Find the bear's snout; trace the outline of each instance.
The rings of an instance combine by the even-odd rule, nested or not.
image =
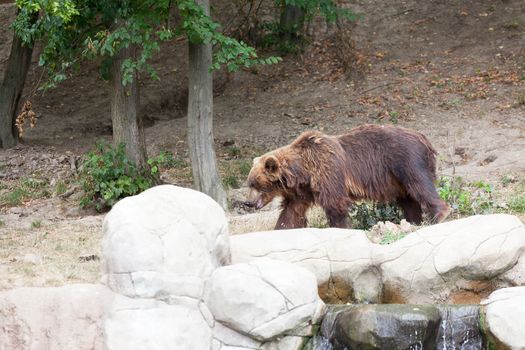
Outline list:
[[[249,192],[247,198],[247,200],[243,203],[248,207],[253,207],[256,209],[260,209],[267,203],[264,203],[262,193],[252,188]]]

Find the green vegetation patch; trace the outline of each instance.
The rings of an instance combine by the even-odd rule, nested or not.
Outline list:
[[[45,198],[50,197],[50,189],[47,180],[37,178],[30,177],[19,180],[15,185],[10,188],[6,184],[2,185],[2,191],[0,194],[0,207],[5,206],[18,206],[32,199]]]

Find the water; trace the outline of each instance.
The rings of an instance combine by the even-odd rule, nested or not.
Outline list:
[[[312,338],[305,350],[346,350],[345,344],[354,336],[348,335],[358,329],[362,332],[373,332],[375,338],[381,334],[390,338],[393,342],[388,350],[397,350],[396,345],[403,347],[397,340],[404,339],[410,344],[408,348],[412,350],[434,349],[439,350],[477,350],[484,349],[485,344],[482,333],[479,328],[480,310],[478,305],[454,305],[424,306],[431,309],[435,321],[428,323],[426,328],[416,327],[417,322],[404,314],[402,310],[407,307],[413,310],[421,310],[421,306],[412,306],[378,305],[373,308],[369,317],[379,322],[374,325],[368,324],[368,328],[361,328],[359,318],[350,322],[344,313],[360,310],[367,310],[370,314],[370,306],[360,305],[336,306],[330,306],[321,326],[319,335]],[[398,326],[393,334],[398,335],[391,339],[392,333],[383,331],[392,329],[378,320],[388,321],[389,317],[385,313],[397,313]],[[354,331],[340,338],[341,334],[335,329],[352,329],[354,326]],[[375,348],[371,343],[369,348]],[[384,342],[377,339],[379,343]]]

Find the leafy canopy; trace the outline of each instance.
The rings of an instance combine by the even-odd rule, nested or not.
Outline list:
[[[140,53],[136,59],[128,58],[123,63],[123,85],[131,82],[133,70],[146,70],[154,80],[159,77],[148,62],[152,55],[160,49],[160,42],[185,37],[192,43],[212,43],[215,49],[211,70],[224,66],[231,71],[257,64],[275,64],[281,59],[277,57],[259,58],[255,49],[242,42],[221,33],[218,24],[205,14],[204,10],[192,0],[148,0],[142,1],[134,0],[114,1],[92,0],[17,0],[16,3],[20,10],[14,25],[15,32],[29,46],[37,40],[44,40],[44,48],[38,63],[46,68],[50,78],[43,88],[53,87],[67,77],[66,73],[69,68],[77,66],[80,60],[85,57],[93,59],[102,58],[101,72],[106,78],[111,59],[120,49],[135,45],[140,48]],[[170,9],[173,5],[179,13],[181,19],[173,25],[170,22]],[[38,13],[42,13],[36,22],[31,20]]]

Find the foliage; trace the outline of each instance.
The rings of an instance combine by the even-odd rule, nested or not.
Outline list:
[[[384,245],[393,243],[403,238],[407,235],[407,233],[401,232],[396,233],[394,232],[389,231],[384,234],[379,243],[380,244]]]
[[[80,176],[80,182],[85,193],[80,204],[84,207],[93,205],[98,211],[113,206],[119,199],[142,192],[153,185],[158,168],[154,174],[138,170],[136,166],[127,158],[125,151],[125,145],[121,144],[116,147],[103,143],[98,143],[95,149],[88,153],[83,160]]]
[[[222,167],[223,169],[222,173],[223,183],[225,187],[235,189],[239,188],[243,181],[245,181],[251,169],[251,162],[248,160],[242,159],[240,160],[232,160],[224,163]]]
[[[455,214],[464,215],[485,214],[493,211],[495,205],[492,196],[493,189],[491,185],[482,181],[472,182],[468,182],[459,177],[450,177],[444,176],[439,179],[437,189],[440,197],[448,203]]]
[[[244,0],[239,3],[240,12],[242,12],[241,8],[249,8],[248,13],[244,14],[247,20],[242,23],[250,22],[255,23],[257,27],[256,29],[262,33],[259,44],[263,47],[269,47],[274,48],[283,54],[293,53],[297,52],[302,44],[305,43],[304,37],[300,34],[305,23],[310,23],[314,18],[321,17],[325,19],[328,23],[333,23],[339,20],[344,20],[355,21],[360,17],[350,9],[338,7],[338,1],[332,0],[274,0],[274,5],[278,14],[282,15],[288,6],[294,6],[300,9],[304,15],[304,19],[300,20],[296,23],[281,23],[280,18],[264,21],[258,19],[262,17],[258,12],[261,7],[257,0]],[[288,33],[294,38],[293,42],[285,38]]]
[[[17,206],[29,200],[39,198],[44,198],[49,196],[50,194],[48,183],[46,180],[34,178],[24,178],[12,188],[6,191],[0,195],[0,207],[5,206]]]
[[[130,82],[135,70],[144,70],[154,79],[160,78],[148,62],[152,55],[160,49],[160,42],[184,36],[194,43],[212,43],[216,48],[211,69],[217,69],[224,65],[231,71],[257,64],[275,64],[281,59],[277,57],[259,58],[253,48],[242,42],[221,33],[217,24],[192,0],[166,0],[156,1],[152,0],[140,1],[127,0],[116,2],[109,2],[98,0],[16,0],[20,11],[13,26],[17,34],[27,45],[43,39],[44,43],[38,64],[46,68],[49,78],[42,88],[54,87],[66,78],[68,69],[78,66],[79,61],[83,58],[97,59],[102,58],[101,71],[102,75],[107,78],[112,57],[120,50],[131,45],[141,48],[137,59],[126,59],[122,65],[124,86]],[[169,20],[170,9],[173,4],[178,9],[181,19],[173,27]],[[38,21],[31,20],[40,13]]]
[[[42,225],[42,221],[38,219],[31,222],[31,229],[36,229],[41,227]]]
[[[361,202],[353,205],[350,214],[351,223],[353,228],[367,230],[369,229],[380,221],[388,221],[399,224],[403,216],[401,210],[396,206],[388,204]]]
[[[508,208],[514,212],[521,213],[525,213],[525,194],[523,194],[511,198],[508,203]]]
[[[172,168],[178,166],[178,161],[174,157],[172,153],[167,151],[161,151],[157,157],[151,158],[147,161],[148,165],[150,166],[150,170],[152,175],[157,175],[160,171],[160,169],[165,168]]]

